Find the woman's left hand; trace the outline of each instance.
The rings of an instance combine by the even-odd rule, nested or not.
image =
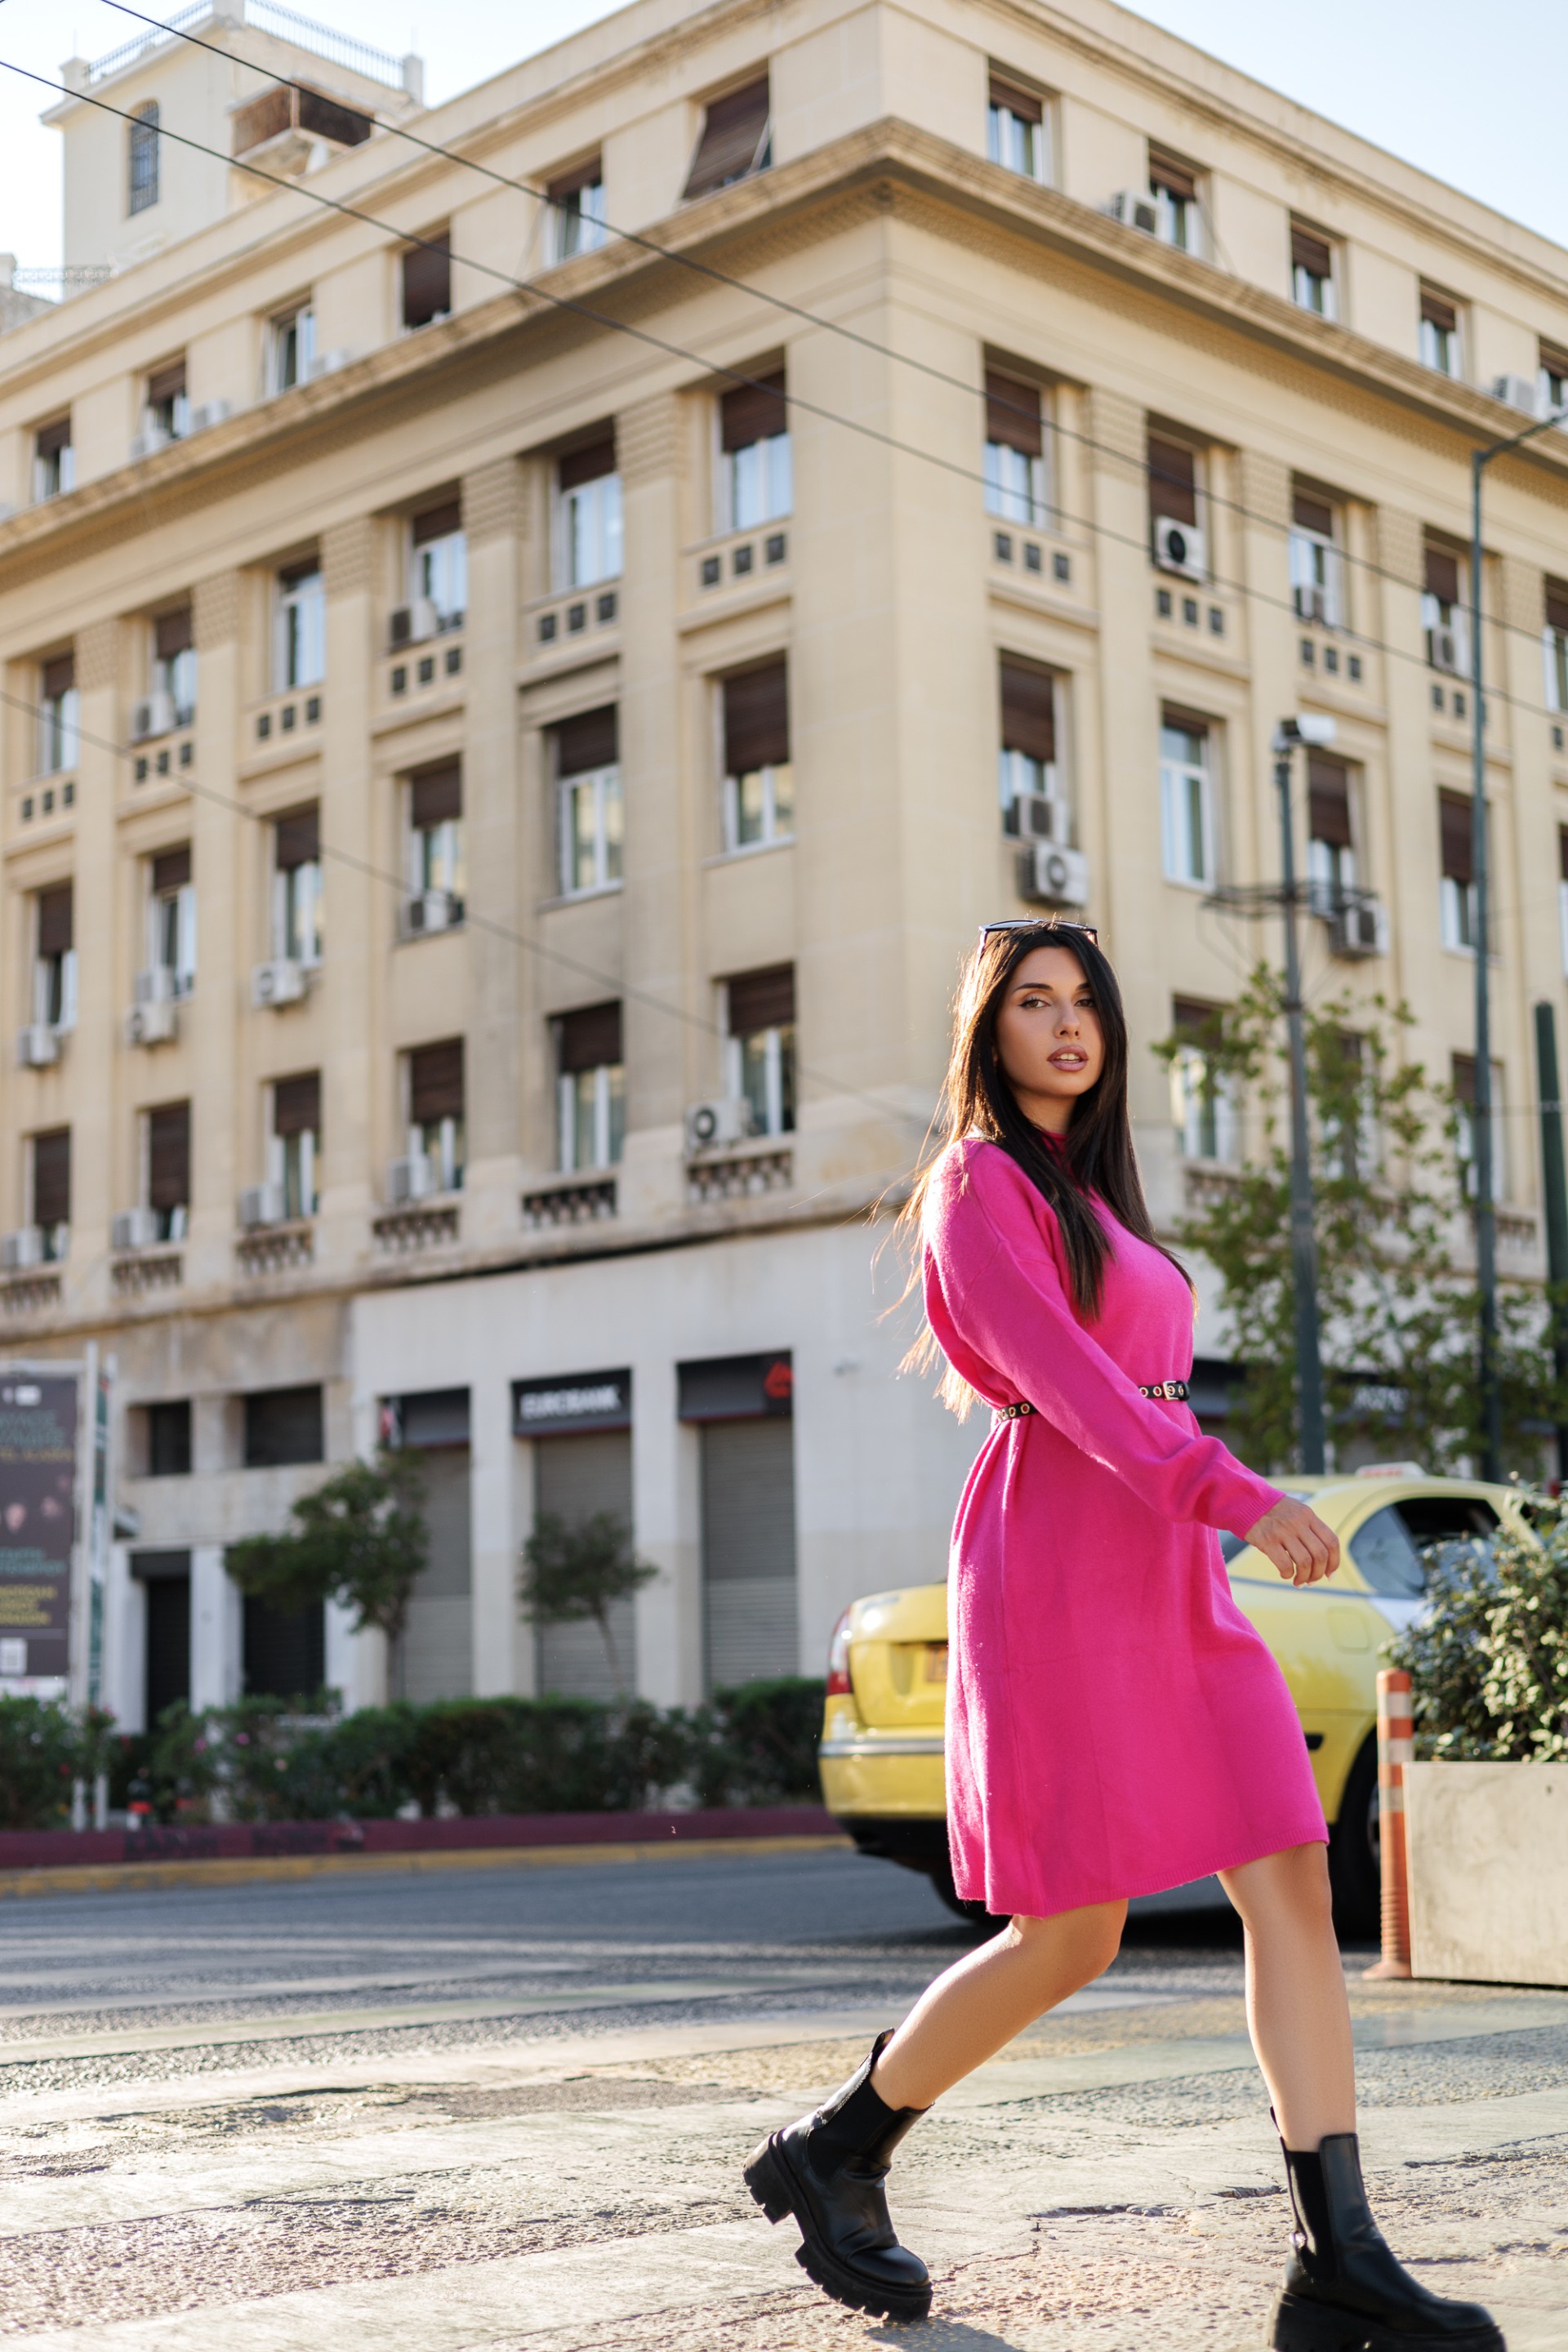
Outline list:
[[[1312,1584],[1331,1575],[1339,1565],[1340,1548],[1338,1537],[1304,1501],[1287,1495],[1247,1532],[1246,1541],[1267,1555],[1281,1575],[1298,1587]]]

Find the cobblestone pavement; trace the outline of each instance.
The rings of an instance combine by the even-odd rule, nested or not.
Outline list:
[[[905,2144],[893,2182],[896,2218],[938,2278],[933,2320],[900,2329],[840,2312],[801,2279],[789,2226],[770,2231],[740,2187],[739,2162],[762,2132],[799,2112],[860,2060],[868,2036],[972,1940],[917,1878],[844,1853],[364,1879],[37,1900],[0,1908],[0,2345],[56,2352],[295,2352],[353,2342],[370,2352],[826,2352],[907,2344],[926,2352],[1262,2352],[1289,2229],[1278,2154],[1245,2038],[1239,1947],[1227,1916],[1143,1917],[1109,1975],[952,2094]],[[1516,2352],[1568,2352],[1568,1993],[1362,1982],[1366,1953],[1349,1955],[1369,2175],[1387,2233],[1432,2284],[1491,2302]]]

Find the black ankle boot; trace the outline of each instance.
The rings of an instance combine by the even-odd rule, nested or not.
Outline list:
[[[1362,2175],[1357,2134],[1326,2136],[1315,2152],[1284,2150],[1296,2225],[1292,2253],[1271,2339],[1277,2352],[1506,2352],[1503,2336],[1481,2305],[1438,2297],[1409,2275],[1388,2248],[1370,2210]]]
[[[826,2294],[851,2308],[899,2320],[922,2318],[929,2313],[932,2292],[925,2263],[899,2243],[890,2222],[884,2186],[894,2149],[924,2110],[889,2108],[870,2083],[871,2068],[891,2033],[879,2034],[867,2061],[825,2106],[761,2143],[743,2169],[752,2197],[774,2224],[793,2210],[804,2238],[795,2258]]]

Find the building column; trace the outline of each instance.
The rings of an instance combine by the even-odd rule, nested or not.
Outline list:
[[[103,1298],[110,1288],[103,1254],[110,1216],[127,1202],[116,1197],[121,1170],[134,1166],[134,1141],[121,1132],[126,1080],[119,1038],[142,945],[139,932],[126,950],[93,953],[89,943],[119,941],[123,876],[116,820],[129,776],[115,746],[123,740],[120,668],[123,633],[117,620],[85,626],[77,636],[75,658],[81,734],[75,779],[74,923],[79,980],[77,1026],[65,1049],[70,1066],[71,1242],[68,1287],[79,1303],[79,1286]],[[63,793],[69,779],[60,779],[53,788]]]
[[[479,1696],[516,1692],[531,1686],[531,1638],[528,1643],[530,1670],[525,1682],[520,1680],[518,1586],[519,1549],[527,1523],[517,1517],[521,1482],[515,1455],[524,1451],[512,1437],[510,1390],[505,1383],[492,1380],[469,1386],[470,1562],[472,1689]]]
[[[638,1696],[662,1706],[696,1706],[703,1697],[703,1643],[699,1431],[678,1419],[677,1366],[667,1354],[637,1361],[633,1368],[633,1517],[635,1548],[638,1558],[654,1563],[661,1572],[637,1593],[635,1600]]]
[[[394,1075],[384,1045],[385,954],[393,926],[392,893],[377,875],[331,857],[332,848],[347,850],[374,868],[395,867],[390,814],[374,806],[371,722],[374,696],[374,568],[377,529],[372,517],[358,517],[325,530],[321,541],[327,609],[320,802],[329,966],[323,995],[329,1026],[322,1080],[325,1097],[318,1249],[361,1248],[367,1185],[375,1186],[392,1134]]]
[[[243,1604],[241,1593],[226,1573],[222,1546],[200,1546],[191,1552],[191,1710],[232,1705],[240,1697],[243,1683]]]
[[[214,1279],[231,1279],[233,1239],[238,1189],[264,1171],[248,1159],[258,1114],[252,1105],[242,1117],[237,1097],[251,1063],[242,1026],[247,1016],[247,999],[231,987],[227,950],[251,929],[236,895],[241,877],[254,870],[253,845],[243,836],[252,829],[234,810],[198,798],[193,805],[194,865],[199,913],[198,983],[189,1015],[200,1021],[209,1044],[199,1063],[203,1080],[192,1114],[192,1185],[190,1253]],[[243,688],[240,668],[241,574],[230,570],[197,583],[192,600],[197,663],[196,771],[205,784],[224,796],[235,797],[237,746],[241,742]]]

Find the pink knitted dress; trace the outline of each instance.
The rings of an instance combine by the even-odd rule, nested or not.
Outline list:
[[[955,1887],[996,1913],[1040,1916],[1163,1889],[1327,1835],[1299,1720],[1278,1664],[1232,1601],[1215,1529],[1246,1532],[1279,1496],[1199,1429],[1186,1404],[1142,1398],[1139,1385],[1188,1378],[1192,1363],[1192,1294],[1173,1265],[1097,1206],[1112,1241],[1099,1320],[1089,1329],[1071,1307],[1059,1224],[1039,1192],[1000,1148],[973,1138],[948,1148],[929,1192],[924,1226],[924,1294],[930,1323],[950,1363],[989,1406],[1027,1400],[1036,1412],[995,1424],[966,1482],[953,1530],[949,1573],[948,1818]]]

